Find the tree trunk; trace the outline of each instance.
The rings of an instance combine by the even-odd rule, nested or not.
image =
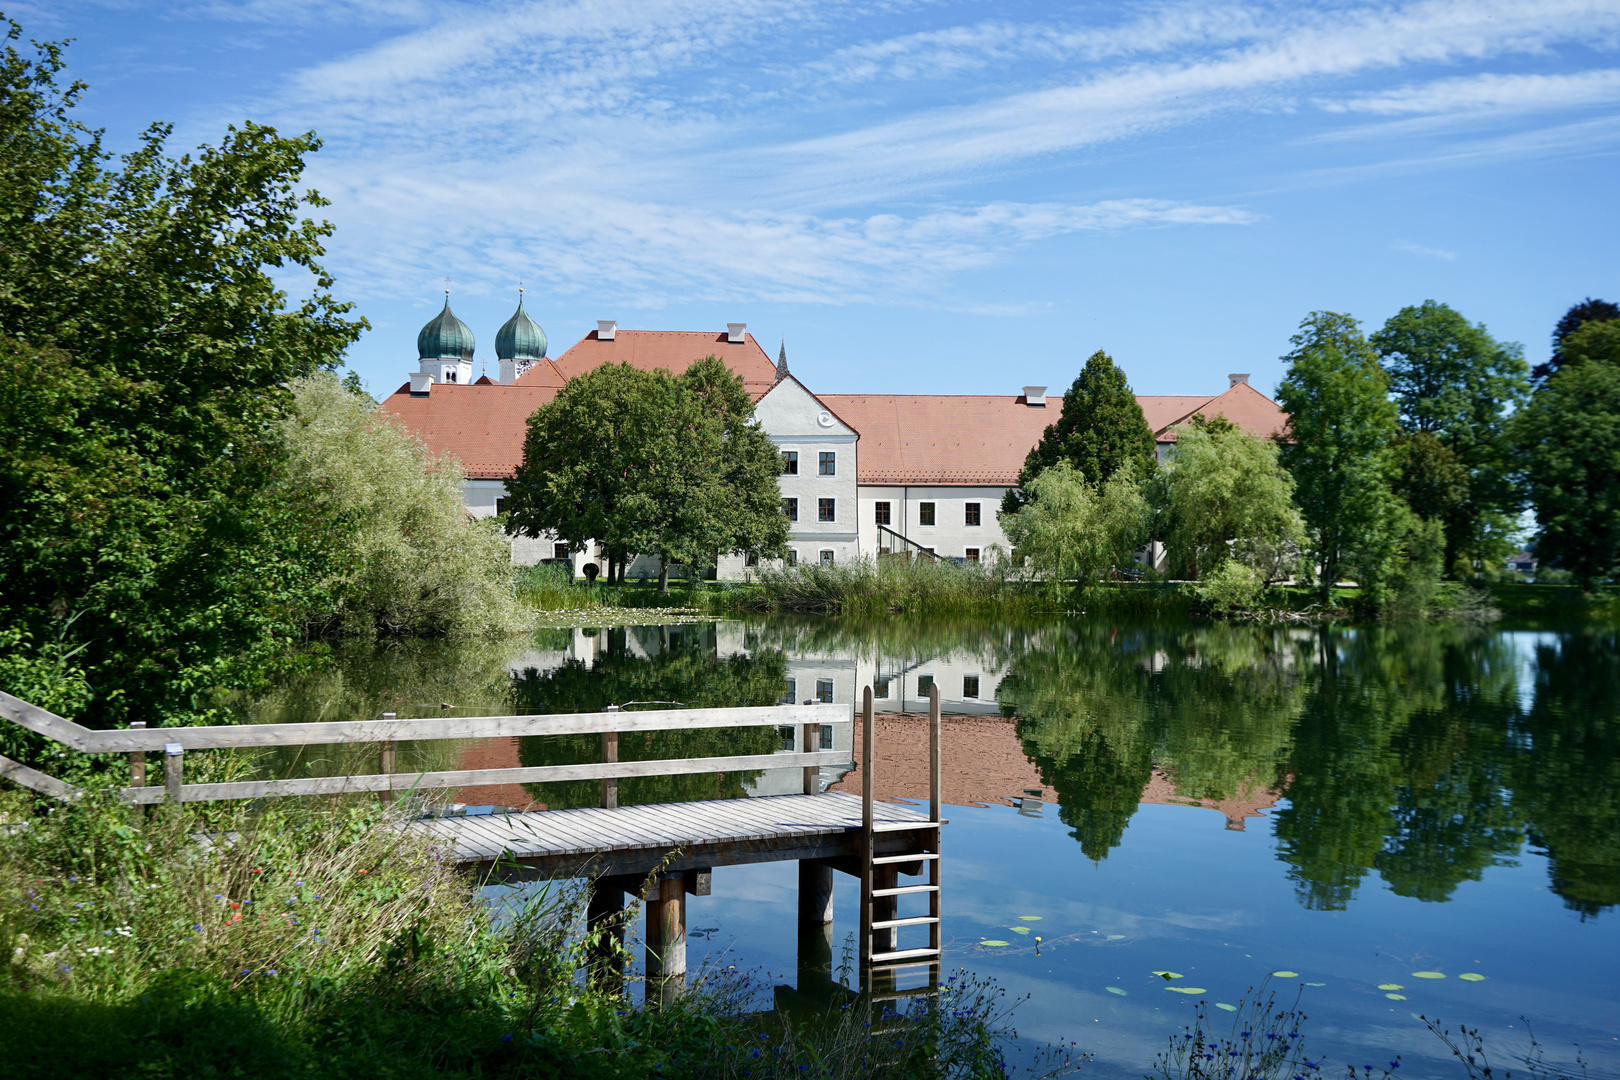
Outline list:
[[[661,595],[669,596],[669,561],[667,557],[661,557],[660,562],[659,591]]]

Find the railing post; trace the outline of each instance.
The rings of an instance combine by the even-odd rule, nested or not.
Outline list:
[[[603,732],[601,741],[602,747],[602,759],[604,763],[616,763],[619,759],[619,732]],[[617,778],[604,778],[601,782],[601,805],[605,808],[616,808],[618,804],[618,786],[619,782]],[[618,705],[609,705],[604,708],[604,712],[620,712]]]
[[[820,751],[820,723],[803,724],[803,750],[808,753]],[[807,795],[815,795],[820,793],[820,766],[804,766],[803,771],[803,793]]]
[[[862,708],[862,747],[861,766],[862,800],[862,825],[860,862],[862,873],[861,886],[860,937],[859,959],[863,969],[870,967],[874,953],[872,923],[874,919],[874,867],[871,861],[874,853],[873,837],[874,809],[873,805],[875,776],[874,761],[874,714],[872,689],[870,684],[863,689]]]
[[[130,752],[130,781],[132,787],[144,787],[146,783],[146,752],[143,750]],[[142,730],[146,729],[146,723],[142,721],[132,721],[128,726],[133,730]]]
[[[380,747],[380,772],[385,775],[392,774],[395,770],[396,750],[395,739],[384,739]],[[393,790],[389,788],[379,792],[379,799],[384,806],[391,805],[394,799]],[[385,712],[380,715],[380,719],[386,721],[394,720],[397,714],[390,712]]]
[[[165,743],[164,779],[166,791],[166,799],[171,805],[170,813],[177,821],[180,816],[183,797],[183,761],[184,747],[179,743]]]

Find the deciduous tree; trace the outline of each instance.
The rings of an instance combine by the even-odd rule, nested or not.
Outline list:
[[[1580,303],[1574,305],[1561,317],[1552,334],[1552,354],[1547,362],[1537,365],[1533,373],[1537,380],[1544,381],[1564,364],[1565,356],[1563,346],[1566,339],[1587,323],[1620,320],[1620,306],[1608,301],[1588,297]]]
[[[1036,572],[1059,580],[1076,579],[1086,584],[1104,580],[1111,568],[1131,565],[1133,556],[1145,541],[1149,510],[1134,463],[1121,468],[1100,485],[1090,482],[1066,460],[1041,471],[1030,482],[1031,501],[1015,514],[1002,514],[1001,521],[1017,555],[1024,557]]]
[[[1371,595],[1376,595],[1396,545],[1405,530],[1404,509],[1390,488],[1394,465],[1390,444],[1397,425],[1397,407],[1388,397],[1388,378],[1352,316],[1314,311],[1291,340],[1294,350],[1283,358],[1290,366],[1276,397],[1290,417],[1280,443],[1280,459],[1295,481],[1297,497],[1325,598],[1343,570],[1350,569]]]

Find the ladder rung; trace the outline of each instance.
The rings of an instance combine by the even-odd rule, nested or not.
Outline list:
[[[875,822],[872,827],[873,833],[882,833],[919,830],[940,828],[942,822],[932,821],[901,821],[899,822]]]
[[[938,892],[941,887],[933,885],[913,885],[891,888],[873,889],[871,895],[875,897],[883,897],[932,892]]]
[[[940,955],[940,950],[928,948],[922,948],[872,954],[871,961],[875,963],[905,960],[927,957],[937,960]]]
[[[940,987],[936,985],[931,985],[906,990],[882,993],[868,993],[868,998],[872,1001],[900,1000],[939,994]]]
[[[941,856],[937,853],[918,853],[914,854],[873,857],[870,862],[874,865],[884,865],[905,863],[919,861],[938,860]]]
[[[873,930],[897,927],[932,924],[941,921],[936,917],[928,916],[924,917],[920,916],[875,921],[870,924]]]

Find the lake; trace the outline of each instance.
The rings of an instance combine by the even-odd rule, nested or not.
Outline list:
[[[1071,1038],[1097,1056],[1086,1075],[1139,1077],[1200,1002],[1235,1004],[1263,981],[1287,1005],[1302,991],[1308,1045],[1334,1067],[1403,1061],[1403,1074],[1463,1076],[1418,1015],[1479,1028],[1500,1065],[1527,1047],[1526,1017],[1552,1063],[1572,1064],[1578,1042],[1594,1078],[1620,1074],[1620,634],[1606,627],[1524,630],[1440,623],[1368,628],[1291,628],[1070,621],[1011,624],[906,619],[871,623],[775,618],[676,625],[548,629],[522,641],[341,650],[332,669],[292,680],[250,708],[254,720],[587,711],[634,701],[675,701],[701,707],[818,699],[852,703],[867,684],[876,688],[877,797],[926,798],[924,703],[931,682],[944,698],[946,966],[991,975],[1024,1003],[1014,1017],[1024,1045]],[[690,957],[765,971],[783,985],[795,981],[795,868],[789,863],[715,869],[712,895],[689,902]],[[797,791],[797,771],[623,781],[622,803]],[[595,737],[422,746],[423,766],[453,754],[466,766],[594,761]],[[766,730],[675,733],[620,749],[624,758],[768,752],[780,737]],[[595,783],[465,790],[465,803],[518,807],[592,804]],[[834,952],[853,936],[856,883],[838,876]],[[846,791],[859,777],[824,769],[824,783]],[[850,725],[838,726],[834,748],[851,747]]]

